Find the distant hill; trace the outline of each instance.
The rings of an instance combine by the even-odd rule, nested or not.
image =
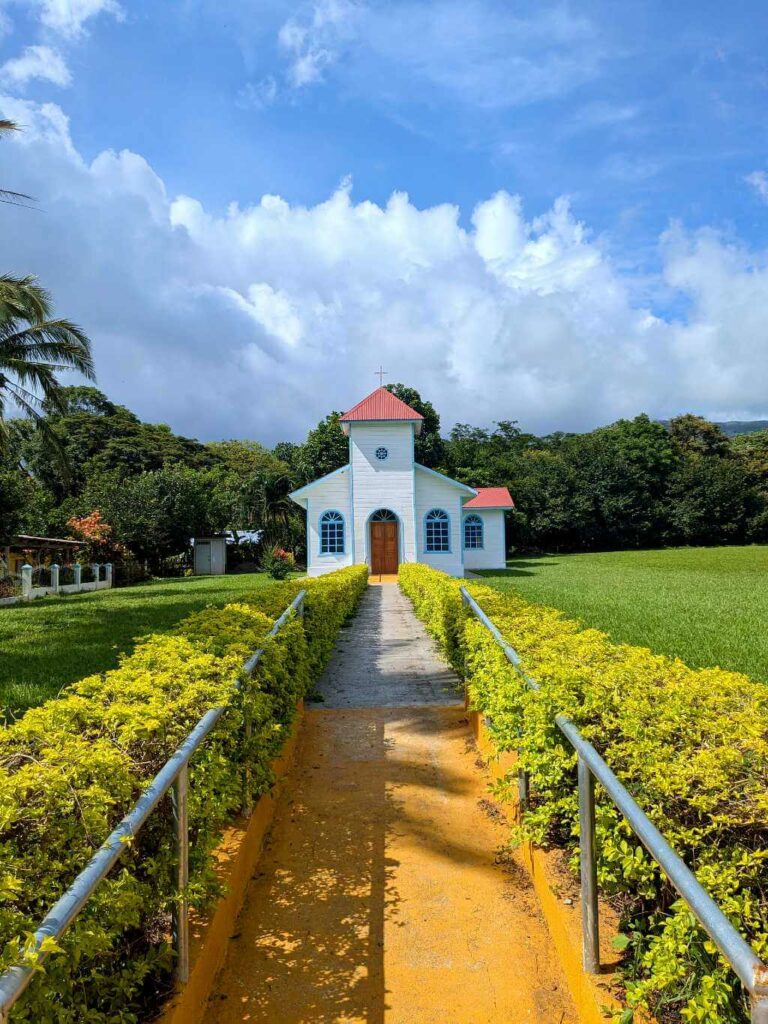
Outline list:
[[[757,420],[753,421],[728,421],[716,423],[727,436],[734,436],[742,434],[748,434],[763,430],[768,429],[768,420]]]
[[[723,433],[730,437],[744,434],[748,434],[768,429],[768,420],[755,420],[753,421],[712,421],[722,429]],[[669,420],[659,420],[657,421],[666,427],[669,427]]]

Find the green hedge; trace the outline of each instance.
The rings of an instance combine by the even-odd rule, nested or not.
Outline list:
[[[458,589],[462,583],[422,565],[402,566],[400,585],[458,670],[466,670],[472,706],[492,718],[492,736],[498,751],[516,751],[531,780],[532,802],[515,837],[572,849],[572,866],[577,867],[578,809],[574,752],[553,722],[557,712],[569,715],[604,757],[643,808],[763,959],[768,955],[768,687],[741,675],[716,668],[695,670],[676,660],[636,647],[614,644],[602,633],[568,620],[559,612],[473,582],[465,586],[523,659],[526,672],[540,682],[541,691],[529,690],[482,625],[463,610]],[[627,949],[626,974],[629,1021],[632,1007],[650,1008],[663,1019],[708,1022],[741,1022],[749,1020],[744,993],[732,972],[638,842],[625,822],[598,786],[599,883],[604,894],[617,899],[624,912]],[[510,791],[517,781],[510,777],[501,788]]]
[[[367,569],[355,567],[312,580],[293,580],[254,592],[253,600],[193,613],[170,634],[148,636],[112,671],[85,679],[0,732],[0,934],[3,944],[1,970],[23,961],[28,936],[203,714],[225,703],[230,709],[193,759],[190,767],[191,903],[200,908],[216,894],[212,854],[224,824],[240,810],[247,778],[255,799],[271,784],[269,765],[287,733],[297,700],[308,692],[331,653],[340,625],[352,613],[367,581]],[[142,1007],[155,1003],[168,985],[173,960],[167,939],[175,892],[172,823],[167,799],[150,819],[90,901],[13,1012],[10,1019],[61,1024],[135,1022],[143,1018]],[[267,636],[274,620],[304,587],[307,591],[305,619],[293,618],[274,639]],[[254,675],[237,688],[243,661],[260,646],[265,653]],[[253,721],[253,735],[246,746],[242,725],[246,711]]]

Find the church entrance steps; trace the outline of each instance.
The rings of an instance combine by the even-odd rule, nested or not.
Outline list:
[[[574,1024],[578,1018],[565,985],[560,965],[529,878],[503,850],[510,832],[501,812],[489,798],[488,779],[476,750],[456,680],[397,587],[369,587],[353,622],[345,629],[319,687],[326,701],[307,708],[295,765],[286,780],[262,857],[248,886],[243,907],[203,1019],[209,1024],[386,1024]]]

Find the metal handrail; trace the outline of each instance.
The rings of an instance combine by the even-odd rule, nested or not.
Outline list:
[[[221,718],[229,709],[229,705],[222,705],[206,712],[157,774],[133,807],[114,830],[42,921],[26,951],[31,958],[30,964],[13,966],[0,977],[0,1024],[7,1020],[7,1014],[23,993],[49,953],[43,946],[47,939],[58,940],[81,911],[90,897],[167,793],[173,788],[173,797],[179,898],[174,916],[174,944],[176,952],[176,977],[181,984],[189,979],[189,928],[187,896],[188,878],[188,766],[192,757]],[[302,590],[269,629],[268,636],[275,636],[294,614],[303,615],[306,590]],[[243,665],[243,673],[251,675],[265,652],[259,648]]]
[[[598,780],[654,861],[658,864],[737,975],[749,994],[752,1024],[768,1024],[768,969],[630,794],[592,744],[585,740],[577,726],[566,715],[554,716],[557,726],[577,753],[580,833],[581,898],[584,969],[589,973],[598,973],[600,969],[598,900],[596,874],[594,783]],[[540,689],[539,684],[521,670],[521,658],[466,589],[460,587],[462,601],[492,635],[510,663],[532,689]],[[521,782],[521,792],[527,792],[527,782]]]

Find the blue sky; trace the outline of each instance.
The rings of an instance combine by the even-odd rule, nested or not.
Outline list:
[[[4,212],[0,241],[5,267],[36,273],[52,287],[61,312],[78,317],[93,337],[102,386],[146,415],[200,436],[296,436],[329,407],[347,407],[368,390],[379,358],[438,402],[445,421],[517,418],[535,430],[582,428],[642,410],[668,416],[688,408],[718,417],[768,414],[766,274],[768,11],[764,4],[413,2],[242,2],[226,6],[206,0],[154,4],[97,0],[5,0],[0,56],[1,107],[25,126],[24,136],[0,149],[3,183],[35,194],[40,210]],[[247,381],[266,392],[257,408],[242,399]],[[156,292],[137,312],[150,280]],[[210,382],[218,364],[227,381]]]

